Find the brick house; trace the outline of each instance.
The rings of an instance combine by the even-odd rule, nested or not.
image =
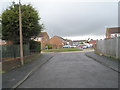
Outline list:
[[[9,41],[1,40],[0,38],[0,45],[7,45],[14,44],[14,42],[13,41]]]
[[[51,44],[53,49],[62,48],[63,48],[64,45],[66,45],[66,41],[61,37],[57,36],[53,36],[50,40],[50,44]]]
[[[95,48],[96,46],[96,42],[98,41],[94,40],[92,40],[87,43],[94,45],[91,47]]]
[[[73,45],[73,41],[68,39],[63,39],[65,43],[65,45]]]
[[[113,27],[111,28],[107,28],[106,31],[106,38],[109,38],[120,37],[120,27]]]
[[[96,40],[91,40],[90,42],[89,40],[89,44],[96,44]]]
[[[7,43],[5,41],[0,39],[0,45],[5,45]]]
[[[46,44],[49,44],[49,34],[48,36],[47,32],[41,32],[35,40],[36,41],[41,42],[41,50],[45,49],[46,48]]]
[[[80,43],[86,43],[88,41],[86,40],[74,40],[73,43],[73,45],[78,46],[82,44]]]

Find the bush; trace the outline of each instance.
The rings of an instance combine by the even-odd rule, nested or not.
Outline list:
[[[52,49],[52,45],[51,44],[47,44],[45,45],[49,48],[47,49]]]
[[[41,52],[41,43],[36,41],[31,40],[30,43],[30,51],[33,52]]]

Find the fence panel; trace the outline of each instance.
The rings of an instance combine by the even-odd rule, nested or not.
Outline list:
[[[119,55],[118,55],[120,59],[120,48],[119,47],[117,48],[117,44],[116,41],[117,39],[115,38],[110,38],[112,39],[99,40],[97,41],[96,50],[97,52],[105,54],[105,55],[116,56],[116,50],[118,49],[118,51]],[[120,38],[118,38],[118,41],[119,46],[120,46]]]
[[[14,57],[14,49],[13,45],[2,45],[2,55],[3,59],[5,57]]]
[[[20,45],[2,45],[2,58],[13,58],[20,57]],[[26,56],[30,55],[29,45],[23,45],[23,50],[24,56]]]
[[[30,55],[30,48],[28,44],[24,45],[23,46],[23,52],[24,56],[26,56]]]
[[[118,38],[118,56],[120,59],[120,38]]]

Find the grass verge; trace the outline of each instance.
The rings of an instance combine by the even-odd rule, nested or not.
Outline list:
[[[61,52],[74,51],[82,51],[82,49],[76,48],[62,48],[60,49],[54,49],[42,50],[44,52]]]

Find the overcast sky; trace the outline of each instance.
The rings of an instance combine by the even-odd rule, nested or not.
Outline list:
[[[117,26],[118,22],[118,0],[97,0],[98,1],[93,0],[89,0],[89,3],[88,0],[63,0],[51,0],[51,2],[47,0],[21,0],[24,5],[24,3],[28,4],[28,3],[32,4],[34,8],[36,8],[39,12],[39,14],[42,19],[42,21],[41,21],[45,26],[45,31],[48,32],[49,36],[51,37],[55,35],[74,40],[79,39],[86,39],[90,38],[97,39],[104,38],[105,34],[105,29],[106,27]],[[17,2],[18,4],[18,0],[3,0],[1,1],[0,2],[0,7],[2,3],[2,9],[1,7],[0,13],[6,9],[11,3],[13,1]]]

